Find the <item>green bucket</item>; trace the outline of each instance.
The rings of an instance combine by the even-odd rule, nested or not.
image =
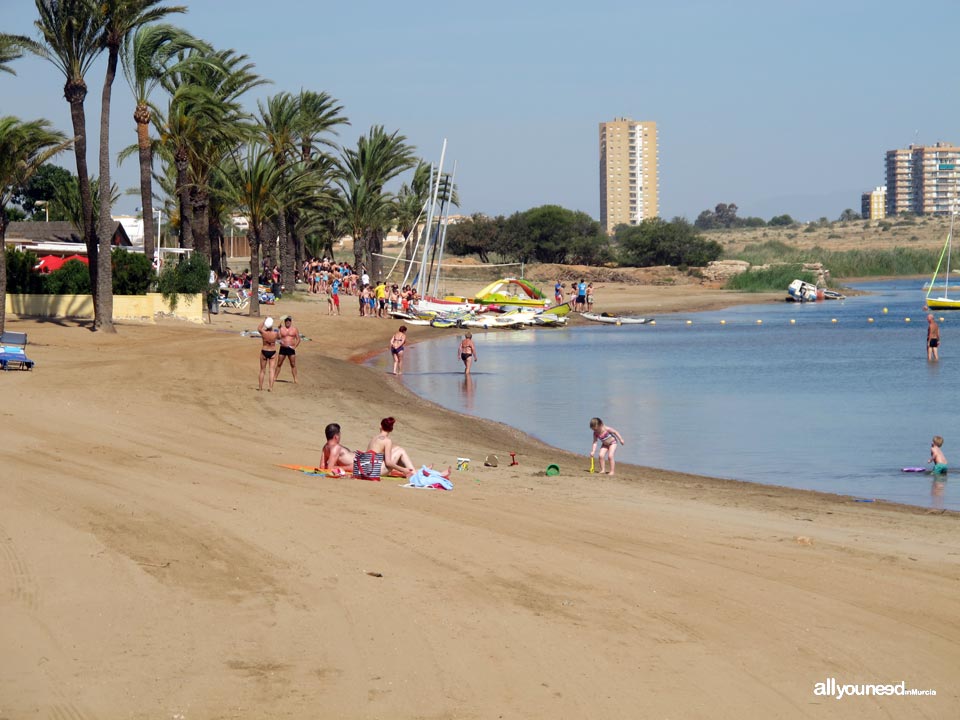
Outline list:
[[[556,476],[560,474],[560,467],[556,464],[549,464],[545,471],[547,476]]]

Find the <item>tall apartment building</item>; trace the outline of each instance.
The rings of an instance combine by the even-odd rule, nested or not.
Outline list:
[[[890,150],[886,152],[887,215],[895,215],[903,211],[921,214],[948,214],[954,207],[960,194],[957,187],[960,182],[960,147],[951,144],[938,142],[934,145],[912,145],[905,149]]]
[[[646,219],[657,217],[659,213],[658,194],[659,189],[657,127],[655,122],[636,122],[627,118],[617,118],[611,122],[599,123],[600,220],[607,233],[611,234],[616,226],[622,224],[636,225]]]
[[[871,192],[863,193],[861,201],[861,215],[863,219],[872,220],[878,220],[886,217],[887,187],[877,187]]]

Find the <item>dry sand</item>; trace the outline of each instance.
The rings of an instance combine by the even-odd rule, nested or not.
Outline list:
[[[28,332],[35,371],[2,373],[0,491],[0,718],[74,720],[115,718],[954,718],[960,716],[960,552],[958,516],[799,491],[694,477],[619,464],[617,479],[586,474],[587,459],[549,449],[503,425],[459,416],[415,398],[395,379],[348,361],[385,346],[397,322],[329,316],[320,303],[287,301],[269,312],[292,314],[304,335],[298,387],[285,374],[273,393],[256,391],[258,341],[238,335],[257,323],[238,315],[215,315],[212,326],[122,324],[116,336],[91,333],[83,324],[10,319],[8,329]],[[454,472],[454,492],[406,490],[396,481],[331,480],[283,470],[277,463],[315,463],[326,422],[340,421],[347,446],[363,448],[385,414],[398,417],[395,439],[418,461],[445,467],[461,455],[475,459],[469,472]],[[620,292],[617,304],[643,313],[714,306],[745,299],[703,290],[647,287]],[[898,683],[937,691],[936,697],[817,697],[813,686],[831,676],[841,683]],[[412,339],[450,335],[456,332],[411,327]],[[501,467],[486,468],[477,460],[498,453]],[[544,477],[547,462],[559,462],[561,476]],[[506,466],[509,451],[518,452],[519,466]]]

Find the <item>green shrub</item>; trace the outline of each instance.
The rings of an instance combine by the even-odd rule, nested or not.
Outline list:
[[[120,248],[115,248],[112,252],[112,269],[113,291],[114,295],[141,295],[147,292],[155,278],[155,274],[151,261],[142,253],[132,253]]]
[[[44,290],[44,279],[40,274],[33,271],[38,261],[38,257],[31,251],[8,250],[6,253],[7,293],[12,294],[42,294]]]
[[[89,269],[86,264],[78,260],[70,260],[58,270],[46,276],[44,285],[46,294],[68,294],[87,295],[91,294],[91,289]]]
[[[926,250],[914,248],[894,248],[890,250],[854,250],[832,251],[818,246],[810,248],[799,248],[775,241],[769,241],[762,244],[750,244],[740,252],[727,258],[748,261],[754,266],[773,262],[784,263],[798,263],[821,262],[835,278],[886,275],[892,276],[924,274],[933,273],[940,255],[940,250]]]
[[[800,279],[810,283],[815,283],[816,279],[812,273],[802,271],[802,264],[787,264],[759,270],[750,269],[745,272],[732,277],[725,286],[726,289],[747,292],[766,292],[780,290],[785,291],[791,282],[795,279]]]
[[[179,262],[167,264],[161,272],[158,279],[158,287],[163,296],[170,304],[171,308],[175,308],[179,294],[207,293],[210,289],[209,279],[210,267],[205,257],[195,251],[190,257]]]

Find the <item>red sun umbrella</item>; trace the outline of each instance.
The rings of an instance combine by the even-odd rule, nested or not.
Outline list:
[[[64,258],[63,262],[65,263],[71,261],[75,261],[73,260],[79,261],[85,264],[89,264],[88,258],[86,256],[82,256],[78,254],[75,254],[68,257]]]
[[[50,255],[41,258],[34,269],[42,273],[49,273],[60,269],[65,261],[62,257]]]

